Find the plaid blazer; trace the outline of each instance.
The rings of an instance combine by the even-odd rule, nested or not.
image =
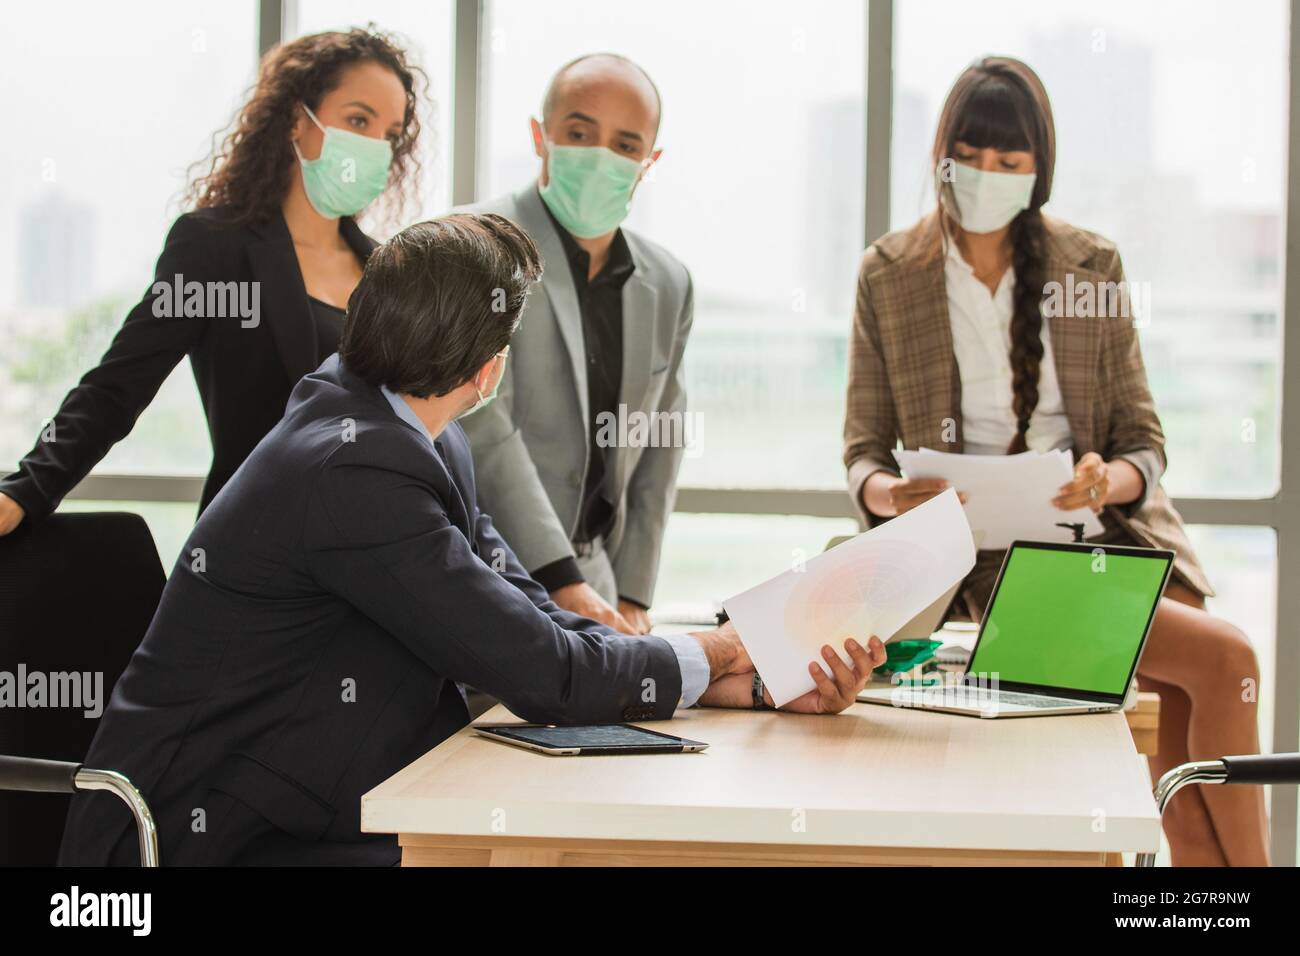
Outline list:
[[[962,451],[960,376],[953,348],[942,255],[927,239],[936,227],[932,214],[911,228],[886,235],[867,249],[860,268],[850,354],[844,453],[852,498],[868,526],[882,520],[863,509],[860,490],[871,473],[880,470],[899,473],[891,453],[896,446]],[[1134,464],[1146,479],[1144,497],[1128,505],[1106,507],[1101,517],[1107,532],[1096,540],[1132,543],[1175,550],[1175,577],[1205,597],[1214,593],[1192,549],[1181,520],[1159,482],[1165,466],[1164,437],[1150,392],[1132,319],[1123,317],[1089,318],[1047,317],[1057,375],[1077,457],[1094,450],[1107,460],[1122,457]],[[1083,282],[1119,282],[1125,277],[1116,247],[1102,237],[1045,216],[1047,236],[1046,279],[1066,286],[1071,273],[1075,289]],[[983,552],[967,583],[965,598],[970,617],[979,618],[1003,556],[998,552]]]

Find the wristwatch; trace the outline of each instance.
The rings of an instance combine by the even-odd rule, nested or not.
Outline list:
[[[752,700],[754,709],[770,709],[764,699],[764,685],[759,673],[755,671],[752,683]]]

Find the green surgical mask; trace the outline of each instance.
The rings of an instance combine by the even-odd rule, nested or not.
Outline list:
[[[305,160],[295,141],[293,147],[300,161],[305,189],[310,203],[319,214],[330,219],[355,215],[381,195],[387,185],[392,157],[392,147],[387,139],[375,139],[335,127],[324,127],[304,103],[303,108],[314,123],[322,130],[324,137],[319,157],[314,160]]]
[[[561,225],[575,237],[592,238],[606,234],[618,227],[628,214],[630,200],[643,166],[642,162],[623,157],[604,147],[582,147],[549,145],[547,164],[548,182],[539,189],[544,202]]]

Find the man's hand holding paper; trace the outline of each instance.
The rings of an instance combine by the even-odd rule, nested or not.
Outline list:
[[[874,634],[885,640],[965,576],[974,565],[975,550],[969,526],[956,493],[950,489],[894,519],[724,602],[725,607],[776,706],[784,706],[819,688],[808,662],[823,660],[823,648],[828,644],[838,651],[849,637],[868,647]],[[836,669],[827,662],[820,667],[834,679]],[[841,653],[837,655],[850,668],[858,663]]]
[[[886,651],[880,639],[873,636],[864,646],[851,638],[843,642],[844,651],[854,662],[849,667],[829,644],[824,646],[820,655],[833,676],[829,676],[822,666],[814,661],[808,663],[807,669],[814,682],[814,689],[781,705],[779,709],[794,713],[817,714],[837,714],[855,702],[858,693],[866,686],[874,669],[886,661]],[[714,681],[700,699],[700,703],[707,706],[743,708],[753,707],[753,669],[746,673],[729,675]],[[777,706],[769,688],[764,687],[763,700],[768,707]]]

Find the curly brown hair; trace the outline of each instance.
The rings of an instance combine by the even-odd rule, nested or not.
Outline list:
[[[253,92],[225,133],[214,133],[211,158],[193,164],[183,202],[188,209],[225,207],[235,222],[254,223],[266,221],[278,210],[298,163],[291,145],[291,133],[303,102],[315,112],[324,96],[336,87],[344,70],[361,62],[375,62],[392,70],[407,91],[403,131],[393,146],[389,180],[381,203],[383,220],[398,216],[418,191],[420,163],[414,149],[421,130],[419,107],[428,82],[422,70],[408,63],[404,48],[391,36],[371,26],[311,35],[272,47],[263,57]]]

